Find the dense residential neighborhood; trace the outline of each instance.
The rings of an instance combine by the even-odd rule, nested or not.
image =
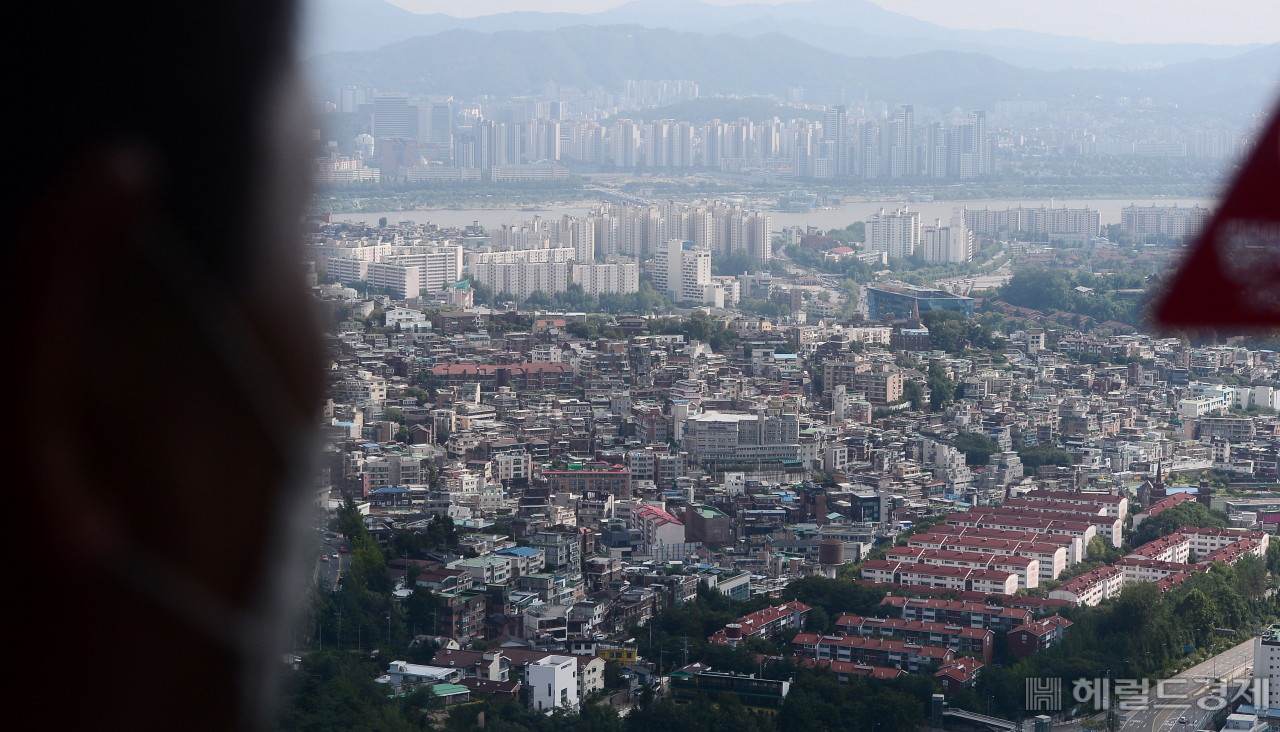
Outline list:
[[[330,395],[324,410],[326,445],[315,501],[332,516],[328,541],[360,543],[367,562],[384,563],[391,603],[384,631],[408,636],[414,658],[389,660],[381,681],[396,695],[429,686],[448,704],[507,698],[535,712],[605,701],[623,711],[650,692],[684,704],[713,689],[735,688],[748,709],[777,714],[797,672],[830,673],[840,684],[927,676],[940,697],[977,712],[975,687],[1009,671],[991,664],[1035,659],[1070,641],[1083,612],[1124,602],[1127,593],[1183,605],[1223,572],[1245,577],[1276,563],[1269,539],[1280,517],[1276,480],[1280,357],[1238,338],[1226,346],[1146,335],[1129,326],[1008,305],[1062,272],[1007,242],[973,236],[958,216],[957,233],[1019,267],[996,288],[929,287],[866,277],[861,260],[850,258],[845,282],[802,265],[810,235],[787,231],[767,246],[715,239],[659,246],[658,231],[676,232],[699,216],[769,217],[735,209],[664,208],[640,213],[660,223],[623,247],[643,261],[641,286],[624,291],[633,313],[601,311],[604,296],[583,300],[565,272],[552,292],[497,293],[485,283],[488,252],[546,252],[567,244],[565,263],[602,245],[577,237],[635,212],[609,204],[582,217],[489,231],[414,224],[362,227],[313,219],[314,291],[327,316]],[[448,275],[409,288],[336,274],[358,259],[443,257]],[[317,566],[332,597],[372,588],[366,568],[330,551]],[[741,275],[712,275],[701,259],[746,263]],[[1176,664],[1201,643],[1184,641],[1176,651],[1166,644],[1159,665]],[[701,618],[673,638],[668,628],[684,616]],[[770,316],[746,312],[752,302],[776,303]],[[316,616],[310,631],[317,639],[334,618]],[[691,260],[666,271],[668,255]]]

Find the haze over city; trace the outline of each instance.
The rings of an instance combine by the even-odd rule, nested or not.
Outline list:
[[[1122,2],[1086,1],[1072,3],[1067,13],[1061,3],[1050,0],[869,0],[884,9],[949,28],[977,30],[1016,29],[1123,43],[1206,43],[1231,45],[1280,42],[1280,9],[1265,0],[1126,0]],[[392,4],[415,13],[444,13],[462,18],[510,12],[594,13],[627,5],[627,0],[481,0],[463,5],[437,0],[398,0]],[[750,5],[764,6],[790,4],[776,1],[701,0],[709,5],[722,6]]]
[[[9,305],[18,339],[11,439],[19,674],[15,706],[58,728],[337,730],[471,732],[1280,732],[1280,6],[1274,2],[962,0],[622,1],[261,0],[176,11],[145,3],[75,10],[21,7],[13,26],[55,44],[39,58],[11,43],[14,109],[6,235],[14,241]]]

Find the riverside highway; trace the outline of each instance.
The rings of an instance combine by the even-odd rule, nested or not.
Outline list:
[[[1221,696],[1220,685],[1214,681],[1219,678],[1225,683],[1238,682],[1226,691],[1231,699],[1248,673],[1247,669],[1253,665],[1253,638],[1246,641],[1174,677],[1183,683],[1172,683],[1165,681],[1166,695],[1182,698],[1158,700],[1155,680],[1150,683],[1147,709],[1128,711],[1122,708],[1117,711],[1125,720],[1120,732],[1195,732],[1202,729],[1216,712],[1204,709],[1197,701],[1214,693]],[[1070,690],[1064,689],[1064,694],[1070,694]]]

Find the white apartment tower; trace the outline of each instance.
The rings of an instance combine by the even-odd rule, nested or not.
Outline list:
[[[916,175],[916,152],[914,122],[914,105],[900,105],[891,124],[892,140],[890,150],[890,176],[895,178]]]
[[[712,285],[711,274],[711,254],[709,250],[695,247],[694,242],[671,239],[658,250],[650,268],[656,290],[665,294],[674,302],[705,302]]]
[[[721,169],[724,147],[724,139],[727,133],[727,127],[718,119],[712,119],[704,125],[701,141],[702,163],[704,168]]]
[[[692,167],[694,163],[695,140],[694,127],[688,122],[679,122],[671,130],[671,167]]]
[[[552,249],[539,249],[511,251],[468,253],[469,269],[478,282],[491,287],[495,293],[509,293],[522,300],[528,298],[535,290],[550,294],[566,290],[570,280],[570,263],[576,254],[572,248],[563,247]]]
[[[905,208],[887,214],[883,207],[879,212],[866,222],[866,243],[869,250],[875,252],[887,252],[889,257],[903,259],[912,256],[920,243],[920,213],[910,212]]]
[[[638,292],[639,266],[632,262],[622,262],[614,264],[572,264],[572,282],[581,286],[585,294],[595,297],[605,293],[613,293],[624,294]]]
[[[921,247],[924,260],[930,263],[955,263],[971,261],[973,253],[973,236],[965,224],[963,209],[958,208],[953,210],[953,215],[949,224],[944,226],[940,219],[935,220],[935,224],[923,226],[921,230]]]
[[[832,175],[842,177],[850,175],[848,155],[848,149],[850,145],[846,108],[842,105],[829,108],[824,112],[822,131],[826,156],[830,161],[829,170]]]
[[[645,131],[644,147],[645,165],[649,167],[667,168],[672,166],[674,134],[675,129],[673,120],[660,120],[646,126]]]
[[[565,215],[562,219],[559,231],[559,243],[561,247],[573,248],[575,254],[574,259],[580,262],[590,262],[595,261],[595,245],[596,241],[595,228],[596,220],[591,217],[572,217]]]
[[[1254,700],[1254,704],[1267,708],[1280,706],[1280,625],[1273,624],[1255,636],[1254,645],[1253,670],[1252,677],[1256,680],[1266,680],[1267,700]]]
[[[612,161],[615,166],[629,168],[636,167],[640,162],[641,147],[640,142],[640,129],[631,119],[623,119],[614,123],[611,129],[610,138],[612,157]]]

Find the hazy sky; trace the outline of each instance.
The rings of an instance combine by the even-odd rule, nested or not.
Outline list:
[[[1220,44],[1269,43],[1280,41],[1280,0],[1075,0],[1067,4],[1061,0],[871,0],[885,8],[948,27],[983,30],[1013,28],[1121,42],[1202,42]],[[624,4],[625,0],[405,0],[389,0],[396,5],[419,13],[438,12],[464,17],[519,10],[595,12]],[[705,0],[720,5],[740,4],[743,0]]]

